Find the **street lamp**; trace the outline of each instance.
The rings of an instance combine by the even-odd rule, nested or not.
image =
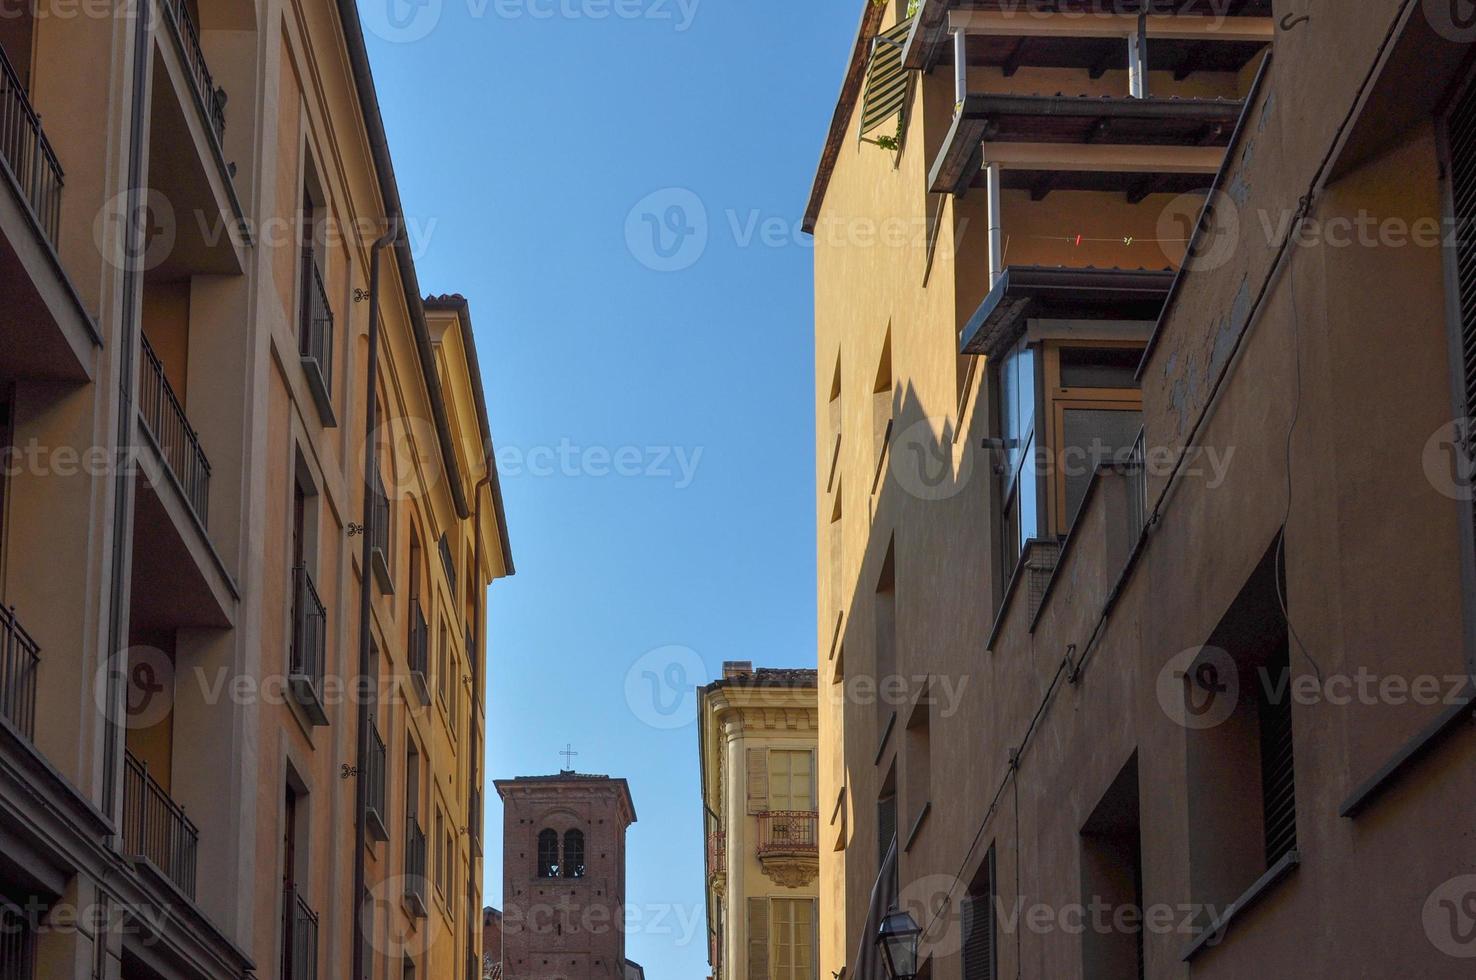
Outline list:
[[[909,913],[892,909],[884,919],[875,941],[881,948],[889,980],[914,980],[917,972],[918,943],[921,930]]]

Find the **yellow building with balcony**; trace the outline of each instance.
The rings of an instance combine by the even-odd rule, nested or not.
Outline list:
[[[818,974],[817,944],[819,851],[816,770],[818,708],[815,670],[758,669],[744,662],[725,664],[722,678],[699,690],[699,730],[703,808],[707,842],[706,893],[710,962],[715,980],[813,980]]]

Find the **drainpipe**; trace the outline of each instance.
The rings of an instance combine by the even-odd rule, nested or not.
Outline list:
[[[1130,96],[1138,99],[1147,98],[1148,91],[1147,15],[1145,11],[1139,13],[1135,31],[1128,37],[1129,53],[1129,76]]]
[[[967,34],[964,30],[958,29],[953,32],[955,69],[955,115],[960,113],[968,92]]]
[[[378,424],[376,388],[380,308],[379,289],[381,252],[401,238],[401,226],[393,218],[386,233],[372,245],[370,263],[366,421],[364,448],[364,494],[362,528],[359,627],[359,678],[368,678],[371,667],[372,578],[371,573],[375,487],[372,477],[377,461],[375,450],[375,431]],[[365,933],[362,904],[366,879],[365,852],[367,841],[366,818],[368,787],[365,777],[369,748],[368,732],[371,716],[370,696],[366,684],[359,697],[355,789],[355,830],[354,895],[348,907],[355,910],[353,927],[352,976],[355,980],[368,980],[364,961]]]
[[[991,290],[1001,277],[1003,272],[1003,243],[1001,207],[1002,173],[999,163],[990,163],[985,166],[987,185],[987,196],[989,235],[988,243],[989,261],[989,283]]]

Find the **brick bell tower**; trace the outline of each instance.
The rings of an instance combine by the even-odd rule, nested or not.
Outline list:
[[[494,782],[504,805],[504,869],[503,980],[623,980],[627,970],[624,933],[626,828],[637,819],[626,779],[565,771],[553,776],[522,777]]]

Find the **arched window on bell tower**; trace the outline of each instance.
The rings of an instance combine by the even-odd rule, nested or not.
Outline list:
[[[564,849],[563,876],[570,878],[584,878],[586,868],[585,859],[585,839],[581,830],[571,829],[564,834]]]
[[[538,877],[543,878],[551,878],[558,877],[560,873],[559,850],[559,837],[557,831],[552,829],[545,829],[540,832],[538,839]]]

